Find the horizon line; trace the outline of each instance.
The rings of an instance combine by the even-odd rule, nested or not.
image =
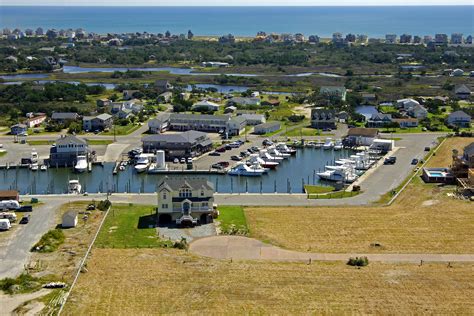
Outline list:
[[[1,4],[0,7],[70,7],[187,7],[191,8],[208,7],[226,7],[230,8],[233,7],[237,8],[242,7],[286,7],[290,8],[295,7],[434,7],[432,6],[440,7],[447,6],[445,7],[460,6],[474,7],[474,4],[383,4],[377,5],[369,4],[349,5],[345,4],[323,5],[286,5],[273,4],[265,5],[193,5],[153,5],[147,4],[139,5],[141,4],[127,5],[119,5],[83,4],[60,5],[48,4],[33,4],[35,5],[27,4]]]

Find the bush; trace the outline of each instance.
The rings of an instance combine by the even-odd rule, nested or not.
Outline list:
[[[61,229],[53,229],[55,230],[51,230],[42,236],[40,240],[35,244],[31,250],[32,251],[43,253],[52,252],[56,250],[63,243],[65,239],[65,235]]]
[[[356,266],[361,267],[366,266],[370,263],[369,262],[367,257],[358,257],[352,258],[352,257],[348,259],[347,265],[354,266]]]
[[[111,204],[110,200],[103,200],[98,203],[97,208],[102,211],[106,211],[111,205]]]
[[[0,288],[4,293],[8,294],[12,294],[28,292],[36,290],[40,288],[41,284],[38,279],[28,274],[23,273],[15,279],[11,278],[7,278],[0,280]]]
[[[231,224],[231,225],[223,227],[222,228],[221,232],[225,235],[236,235],[245,236],[248,234],[248,230],[246,227],[239,225],[241,226],[237,226],[233,224]]]
[[[173,248],[181,249],[186,250],[188,249],[188,245],[189,246],[187,241],[186,238],[182,237],[181,240],[177,241],[176,240],[173,244]]]

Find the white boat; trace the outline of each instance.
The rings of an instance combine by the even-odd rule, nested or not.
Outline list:
[[[275,169],[279,164],[278,162],[274,161],[266,161],[261,158],[258,154],[251,154],[248,160],[247,161],[247,165],[252,165],[257,163],[261,166],[265,168],[271,169]]]
[[[267,150],[261,150],[260,153],[260,158],[261,158],[265,161],[270,161],[281,162],[283,159],[283,157],[275,156],[269,154]]]
[[[81,173],[86,171],[88,166],[87,161],[87,157],[84,155],[80,155],[78,156],[77,157],[77,161],[74,167],[75,172]]]
[[[331,138],[327,138],[325,142],[322,146],[323,149],[326,150],[332,149],[334,147],[334,143]]]
[[[30,163],[30,167],[29,165],[31,171],[37,171],[39,168],[38,164],[36,162],[31,164]]]
[[[316,173],[320,178],[325,180],[332,181],[341,181],[350,183],[354,182],[357,178],[357,176],[353,167],[351,166],[345,165],[341,165],[343,166],[337,165],[339,166],[327,166],[325,167],[325,171],[323,172]]]
[[[137,159],[134,168],[137,173],[140,173],[145,171],[149,168],[150,162],[150,155],[148,154],[140,154]]]
[[[47,165],[41,165],[40,170],[43,171],[47,171]]]
[[[32,163],[37,163],[38,161],[38,153],[36,151],[32,151],[31,154],[31,158],[30,158]]]
[[[260,165],[256,164],[249,166],[241,162],[239,163],[238,163],[228,171],[229,176],[230,175],[243,176],[260,176],[267,172],[267,169],[261,167]]]
[[[168,169],[167,166],[165,159],[165,152],[162,150],[158,150],[156,153],[155,161],[152,163],[151,162],[150,166],[148,170],[148,173],[158,173],[169,170]]]
[[[82,189],[82,187],[78,180],[70,180],[68,184],[68,193],[71,194],[80,194]]]
[[[316,148],[320,148],[325,144],[321,141],[318,141],[313,144],[315,144],[314,147]]]
[[[338,141],[337,139],[334,145],[334,150],[339,150],[343,149],[343,145],[342,140],[338,139]]]
[[[294,149],[289,147],[284,143],[279,143],[276,145],[276,149],[280,152],[284,154],[295,155],[297,151]]]
[[[281,153],[275,146],[271,146],[267,149],[269,154],[276,157],[281,157],[285,159],[290,157],[290,154],[285,153]]]

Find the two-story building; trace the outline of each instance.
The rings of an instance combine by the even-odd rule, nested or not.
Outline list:
[[[367,127],[384,127],[390,125],[392,122],[392,118],[391,114],[377,113],[373,114],[372,114],[371,118],[367,121]]]
[[[77,113],[73,112],[53,112],[51,116],[51,121],[52,121],[58,124],[66,124],[64,123],[75,121],[79,119],[80,117],[81,116]]]
[[[26,132],[27,134],[28,126],[25,124],[18,123],[20,124],[16,124],[10,127],[10,134],[13,135],[24,135]]]
[[[322,129],[336,129],[336,115],[334,110],[327,109],[321,108],[316,108],[311,110],[311,125],[313,128]]]
[[[88,155],[88,151],[89,153],[87,142],[83,139],[73,135],[62,135],[50,149],[50,154],[48,162],[50,166],[73,166],[77,161],[77,156]]]
[[[471,121],[471,116],[464,112],[459,110],[452,113],[447,116],[446,122],[449,126],[468,127],[470,127]]]
[[[112,127],[113,123],[113,119],[112,115],[105,113],[96,116],[92,116],[84,117],[83,120],[83,129],[86,131],[102,131],[106,129],[110,129]]]
[[[142,140],[143,151],[147,153],[153,153],[159,150],[163,150],[167,159],[170,160],[177,158],[195,157],[212,149],[212,142],[206,133],[192,130],[181,133],[165,134],[156,134],[143,137]]]
[[[175,224],[181,226],[192,226],[212,222],[214,209],[214,189],[213,184],[206,179],[202,178],[188,178],[184,177],[170,178],[166,177],[158,186],[157,192],[158,198],[158,203],[156,211],[158,225],[162,226],[171,224]]]

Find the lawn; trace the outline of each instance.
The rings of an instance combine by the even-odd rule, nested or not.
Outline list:
[[[128,125],[123,126],[121,125],[114,125],[114,128],[113,128],[108,131],[102,132],[101,135],[114,135],[114,132],[116,136],[117,135],[127,135],[135,131],[141,127],[141,125],[130,124]],[[115,128],[115,132],[114,131]]]
[[[335,188],[331,186],[325,186],[309,185],[305,185],[305,189],[306,193],[311,194],[317,194],[326,193],[334,191]]]
[[[26,142],[31,146],[50,145],[51,145],[57,142],[54,140],[30,140]],[[95,139],[87,140],[86,138],[88,145],[108,145],[114,142],[112,141],[114,140],[107,140]]]
[[[0,150],[0,157],[5,156],[7,153],[8,152],[4,150]]]
[[[321,135],[320,131],[313,128],[303,127],[299,128],[288,129],[284,134],[286,136],[292,137],[309,136],[314,136]]]
[[[222,230],[226,230],[232,225],[239,227],[247,228],[247,224],[244,212],[243,207],[239,206],[218,206],[219,214],[218,220],[222,229]]]
[[[311,263],[239,261],[216,260],[194,256],[174,249],[94,249],[87,263],[88,272],[81,275],[65,306],[64,315],[130,315],[157,314],[183,314],[238,315],[245,314],[274,315],[369,314],[375,315],[396,314],[472,314],[474,309],[472,281],[474,277],[474,271],[471,264],[454,264],[450,270],[443,264],[425,264],[421,267],[411,264],[395,264],[371,263],[360,270],[340,262],[315,262]]]
[[[463,148],[473,142],[474,142],[474,137],[452,137],[446,139],[444,143],[438,150],[435,155],[427,162],[427,167],[447,167],[451,165],[452,161],[452,150],[456,148],[461,156],[463,152]]]
[[[96,241],[96,246],[100,248],[110,248],[159,247],[163,246],[163,242],[158,237],[156,229],[154,227],[156,220],[154,206],[150,206],[127,204],[113,204]]]

